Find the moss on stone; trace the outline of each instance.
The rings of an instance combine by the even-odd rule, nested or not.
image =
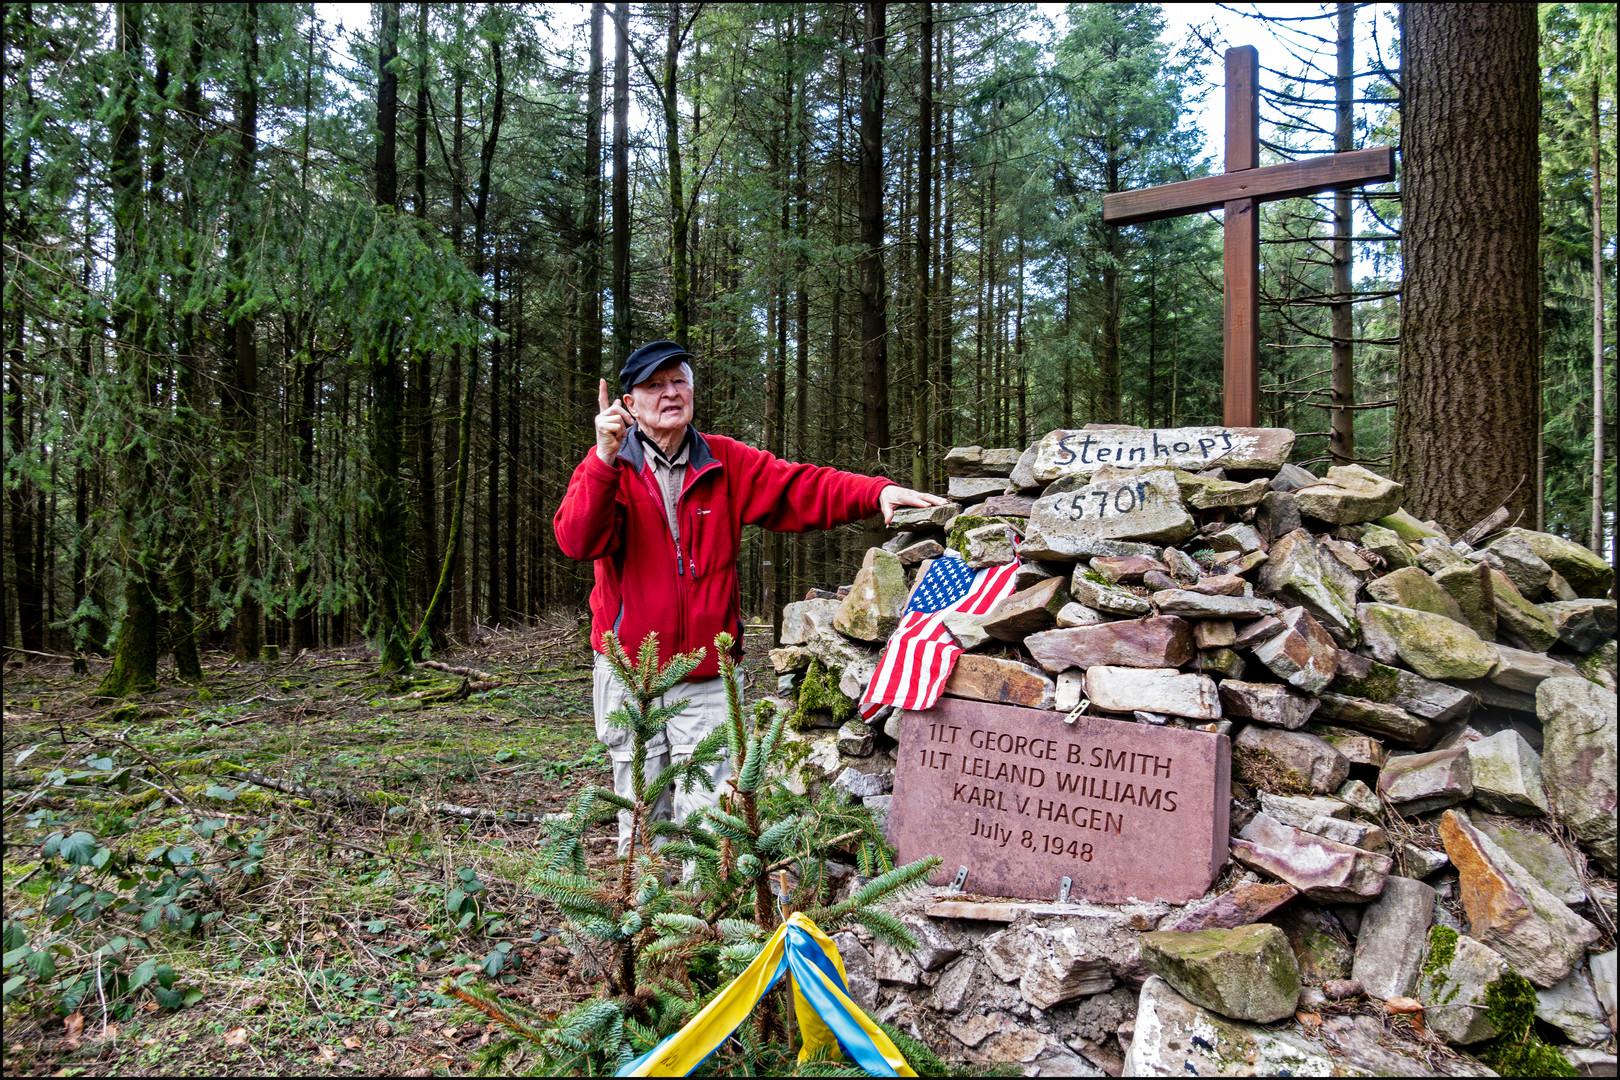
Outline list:
[[[1019,536],[1023,536],[1027,523],[1027,519],[1016,519],[1004,516],[993,516],[960,514],[954,520],[945,545],[948,549],[956,550],[964,559],[968,557],[965,537],[967,532],[986,525],[999,524],[1006,526]]]
[[[834,721],[839,725],[855,716],[855,704],[839,690],[842,669],[824,666],[820,660],[813,660],[796,689],[797,707],[787,723],[794,731],[804,731],[816,726],[811,722],[810,714],[817,711],[829,711]]]
[[[1339,684],[1334,690],[1349,697],[1365,698],[1369,701],[1388,703],[1400,690],[1400,674],[1393,668],[1374,661],[1365,677],[1359,679],[1352,676],[1341,676]]]
[[[1429,938],[1428,953],[1422,968],[1422,975],[1444,979],[1444,970],[1449,967],[1455,956],[1455,950],[1459,935],[1455,929],[1441,925],[1431,927]]]
[[[1234,746],[1232,755],[1234,773],[1239,780],[1255,788],[1277,794],[1295,794],[1308,795],[1314,793],[1308,778],[1286,765],[1268,750]]]
[[[966,559],[967,555],[965,534],[973,529],[998,522],[1003,519],[980,515],[960,514],[955,518],[946,543],[947,548],[955,550]]]
[[[811,751],[811,743],[804,741],[793,740],[784,742],[778,751],[780,765],[783,772],[790,775],[796,774],[799,767],[808,757]]]
[[[1426,1004],[1431,1006],[1451,1004],[1462,987],[1454,985],[1447,989],[1447,984],[1451,982],[1448,972],[1453,961],[1459,936],[1456,930],[1442,925],[1435,925],[1430,930],[1427,951],[1421,970],[1420,983],[1426,990]]]
[[[1504,1077],[1576,1076],[1575,1070],[1561,1052],[1542,1041],[1534,1030],[1537,995],[1534,986],[1522,976],[1510,970],[1488,984],[1485,991],[1486,1016],[1498,1034],[1478,1055],[1480,1060]]]

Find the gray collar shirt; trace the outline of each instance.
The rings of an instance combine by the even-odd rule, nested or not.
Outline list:
[[[663,498],[664,508],[672,537],[678,548],[680,540],[676,504],[686,476],[692,442],[690,426],[687,433],[673,457],[666,457],[654,441],[638,428],[637,435],[645,449]]]

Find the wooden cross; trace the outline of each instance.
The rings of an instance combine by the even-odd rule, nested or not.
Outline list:
[[[1258,53],[1252,46],[1230,48],[1225,55],[1225,173],[1221,175],[1103,196],[1103,221],[1120,226],[1224,208],[1224,423],[1228,426],[1258,426],[1258,203],[1391,180],[1395,174],[1393,147],[1378,147],[1299,160],[1258,169]]]

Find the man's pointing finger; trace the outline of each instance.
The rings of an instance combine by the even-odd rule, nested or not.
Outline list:
[[[612,399],[605,379],[599,379],[599,412],[606,412],[612,403]]]

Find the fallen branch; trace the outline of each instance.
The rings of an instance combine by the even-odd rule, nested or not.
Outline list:
[[[428,660],[420,663],[419,667],[435,670],[477,681],[500,681],[498,676],[469,667],[456,667],[437,661]]]
[[[255,770],[249,770],[239,775],[256,785],[272,790],[305,798],[333,803],[352,809],[375,810],[384,809],[362,797],[352,795],[338,789],[318,788],[267,776]]]
[[[111,658],[83,655],[68,655],[32,650],[12,645],[4,645],[3,647],[7,652],[18,653],[41,658],[74,662],[81,662],[94,661],[111,663]]]

